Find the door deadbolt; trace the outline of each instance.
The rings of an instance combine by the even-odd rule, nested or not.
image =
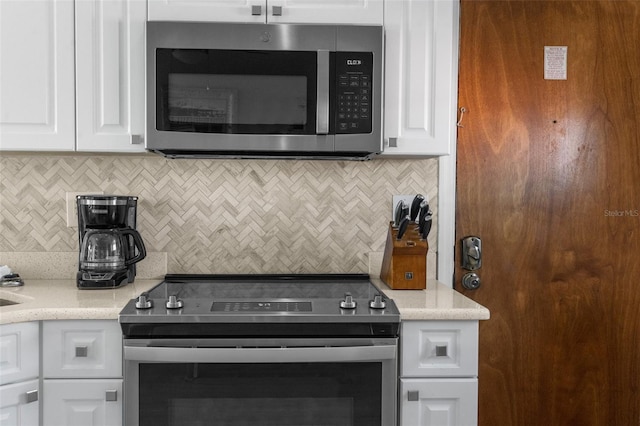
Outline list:
[[[462,248],[461,258],[462,268],[469,271],[474,271],[480,269],[482,265],[482,242],[479,237],[469,236],[462,239],[461,249]]]

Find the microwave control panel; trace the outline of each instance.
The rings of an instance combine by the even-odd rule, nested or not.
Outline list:
[[[337,52],[335,57],[337,82],[336,99],[336,113],[335,134],[349,134],[370,133],[372,129],[372,88],[373,54],[369,52]]]

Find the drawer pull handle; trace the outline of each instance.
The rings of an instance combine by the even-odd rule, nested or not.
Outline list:
[[[105,400],[108,402],[117,401],[117,390],[107,390],[105,396]]]
[[[26,397],[26,404],[38,401],[38,390],[33,390],[25,393]]]
[[[251,14],[254,16],[260,16],[262,13],[262,6],[258,5],[252,5],[251,10]]]
[[[86,346],[76,346],[75,349],[75,356],[78,357],[87,357],[88,355],[88,347]]]
[[[273,16],[282,16],[282,10],[283,10],[282,6],[273,6],[273,12],[272,10]]]
[[[448,356],[447,350],[447,346],[445,345],[437,345],[436,348],[436,356],[439,357],[444,357]]]
[[[408,391],[408,401],[419,401],[420,397],[419,396],[419,391]]]

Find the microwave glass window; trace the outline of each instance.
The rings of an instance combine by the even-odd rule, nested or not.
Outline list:
[[[307,120],[306,104],[307,80],[306,76],[256,75],[170,74],[168,78],[168,93],[169,121],[177,126],[185,124],[254,125],[266,125],[271,126],[287,125],[294,129],[303,129]]]
[[[315,52],[288,52],[167,49],[157,49],[157,115],[156,126],[158,130],[180,132],[258,134],[311,134],[315,133],[317,56]]]

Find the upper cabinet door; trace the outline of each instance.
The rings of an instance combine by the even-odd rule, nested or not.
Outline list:
[[[384,155],[421,156],[450,154],[455,141],[456,129],[458,34],[459,22],[459,8],[457,0],[386,0],[385,7],[386,56],[385,61],[385,126]]]
[[[144,131],[144,32],[146,16],[146,3],[138,0],[84,0],[75,2],[76,21],[77,151],[144,152],[144,144],[142,140]]]
[[[148,19],[151,21],[177,21],[230,22],[245,22],[264,23],[266,20],[266,0],[148,0]]]
[[[1,0],[0,9],[0,150],[72,151],[75,147],[74,98],[74,32],[73,28],[74,10],[74,0],[39,0],[35,1]]]
[[[149,20],[188,21],[270,23],[305,23],[383,25],[383,0],[218,0],[214,1],[206,0],[148,0]]]
[[[267,16],[267,21],[273,23],[309,23],[332,24],[383,25],[384,13],[383,0],[267,0],[268,5]]]

